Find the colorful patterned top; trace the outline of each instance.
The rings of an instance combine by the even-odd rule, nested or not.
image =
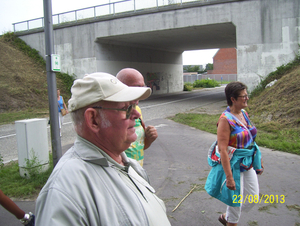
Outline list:
[[[136,119],[136,123],[134,127],[137,135],[137,137],[136,141],[132,142],[130,146],[125,152],[127,156],[128,157],[137,160],[143,167],[144,151],[144,145],[145,133],[144,129],[142,125],[142,118],[141,109],[137,106],[136,105],[136,110],[141,114],[141,118]]]
[[[251,136],[249,135],[247,130],[245,129],[241,123],[236,121],[230,112],[230,108],[228,106],[227,109],[221,114],[219,121],[222,117],[226,118],[228,122],[232,129],[228,146],[231,146],[240,149],[248,148],[252,145],[255,140],[256,135],[257,131],[256,127],[252,124],[246,111],[242,109],[242,113],[247,123],[247,127],[251,134],[253,139],[253,141],[251,140]]]

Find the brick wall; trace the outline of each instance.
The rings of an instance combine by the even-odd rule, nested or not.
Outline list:
[[[223,49],[219,49],[219,50],[215,55],[213,58],[213,70],[210,70],[206,73],[211,74],[237,74],[237,56],[236,49],[234,48],[225,48]]]

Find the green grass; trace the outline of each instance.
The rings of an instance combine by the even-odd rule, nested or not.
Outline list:
[[[192,113],[184,114],[180,113],[178,114],[177,114],[173,117],[171,117],[172,120],[176,122],[190,126],[196,128],[200,130],[206,131],[210,133],[216,134],[216,124],[218,120],[220,115],[214,115],[200,114]]]
[[[224,81],[216,81],[220,84],[219,85],[225,84],[229,84],[230,82],[234,82],[232,81],[222,80]]]
[[[17,198],[15,199],[24,198],[22,199],[29,198],[33,198],[37,196],[41,188],[43,187],[51,173],[53,169],[52,155],[49,156],[50,164],[49,169],[45,172],[39,174],[35,174],[28,179],[20,176],[18,162],[16,161],[5,165],[0,167],[0,179],[1,189],[5,195],[11,198]]]
[[[287,128],[280,128],[279,125],[271,127],[264,124],[255,124],[258,130],[256,141],[259,146],[266,147],[268,148],[300,155],[300,128],[293,129]],[[217,129],[216,125],[220,115],[197,114],[193,113],[189,113],[187,114],[178,114],[171,118],[173,121],[193,127],[200,130],[215,134],[217,133]]]
[[[281,151],[300,155],[300,146],[299,129],[283,129],[276,131],[270,132],[259,129],[258,130],[258,135],[257,140],[256,140],[258,145],[261,146]]]
[[[18,120],[21,120],[35,118],[45,118],[49,116],[49,110],[47,109],[33,109],[29,108],[21,111],[15,111],[0,113],[0,125],[12,123]]]

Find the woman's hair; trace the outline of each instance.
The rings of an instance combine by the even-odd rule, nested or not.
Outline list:
[[[247,86],[244,84],[240,82],[232,82],[228,84],[227,85],[225,89],[225,93],[227,101],[227,103],[229,106],[233,106],[232,105],[231,97],[234,97],[232,98],[237,99],[241,92],[242,91],[245,89],[247,89]]]

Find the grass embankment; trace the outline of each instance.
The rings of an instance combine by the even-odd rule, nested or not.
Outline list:
[[[252,121],[256,126],[258,130],[256,141],[258,145],[272,149],[296,154],[300,155],[300,87],[300,58],[298,55],[295,60],[289,64],[278,67],[276,71],[269,74],[266,79],[262,81],[256,89],[251,93],[251,97],[248,103],[248,108],[246,109]],[[201,130],[216,134],[217,130],[216,125],[220,115],[213,115],[189,113],[187,114],[178,114],[170,119],[177,122],[191,126]],[[267,88],[265,86],[276,79],[278,81],[271,87]]]
[[[0,74],[0,125],[10,123],[12,123],[17,120],[40,117],[48,117],[49,113],[49,109],[47,83],[46,63],[37,50],[33,49],[13,33],[6,33],[0,37],[0,52],[4,54],[0,54],[0,65],[1,69]],[[65,73],[56,73],[57,88],[61,89],[61,94],[66,102],[70,97],[70,89],[74,81],[74,77]]]

